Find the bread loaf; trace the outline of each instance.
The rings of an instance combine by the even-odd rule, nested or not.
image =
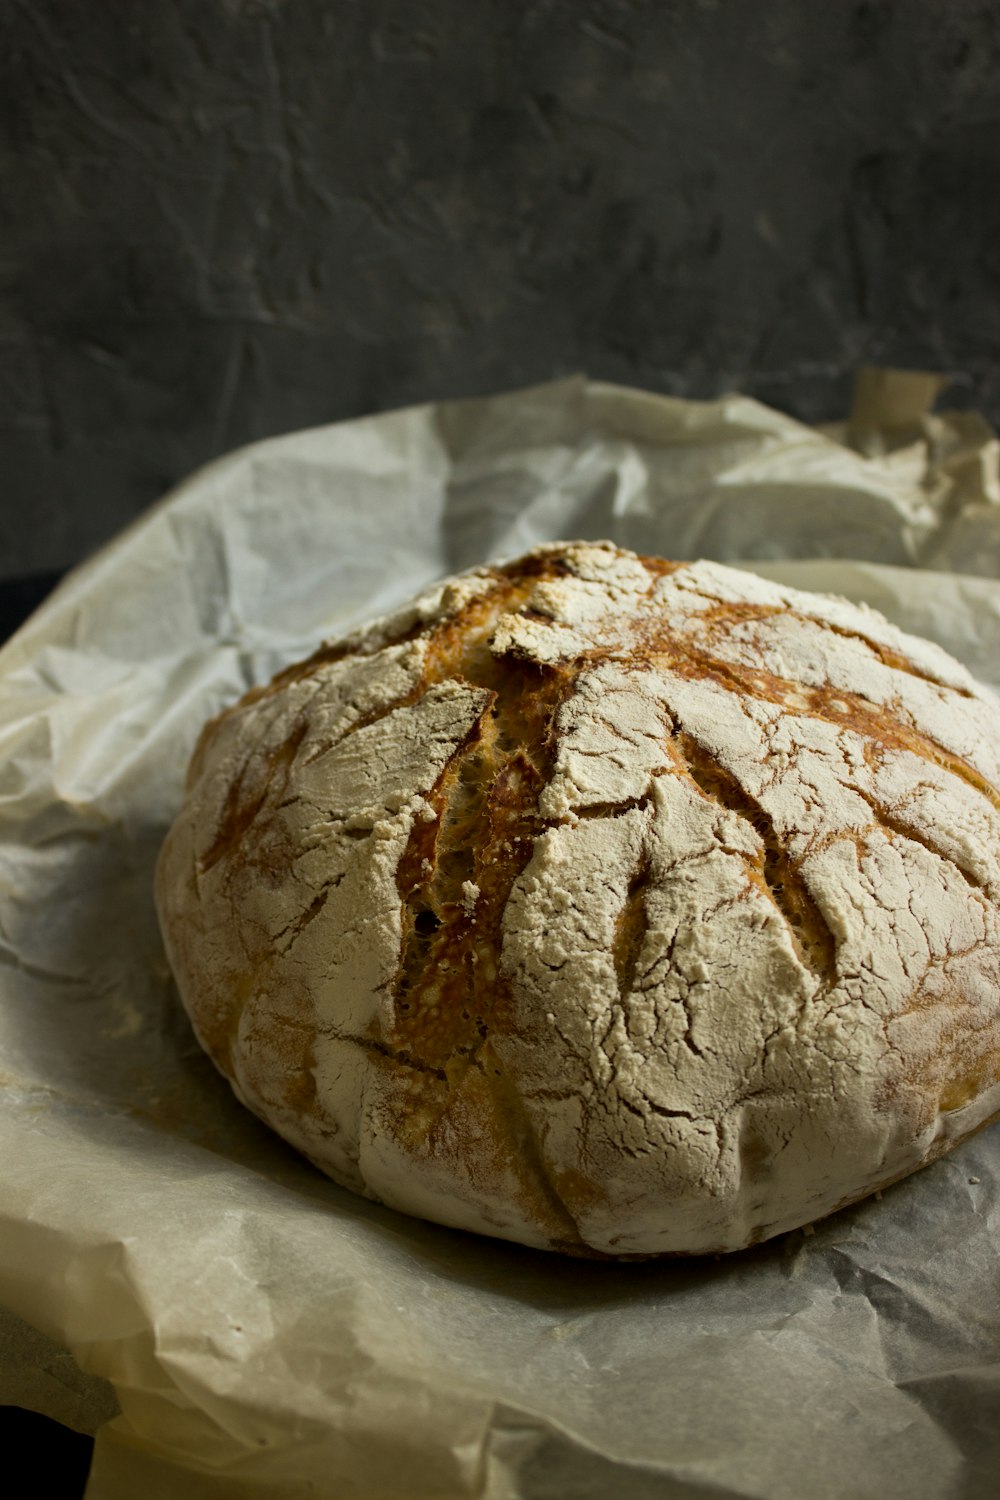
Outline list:
[[[930,1162],[1000,1111],[1000,704],[937,646],[903,635],[871,610],[785,588],[713,563],[671,564],[599,543],[547,546],[508,566],[478,569],[437,586],[405,610],[326,648],[250,694],[205,729],[191,766],[187,797],[159,861],[156,894],[169,957],[197,1035],[242,1100],[339,1183],[413,1215],[541,1247],[606,1257],[731,1251],[826,1215]]]

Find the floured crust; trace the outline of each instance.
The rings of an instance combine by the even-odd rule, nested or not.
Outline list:
[[[174,973],[200,1039],[241,1099],[340,1183],[418,1216],[570,1253],[615,1256],[730,1251],[823,1216],[934,1159],[1000,1110],[1000,704],[939,648],[900,633],[875,613],[709,563],[673,565],[597,543],[546,547],[504,568],[478,570],[438,586],[406,610],[315,654],[208,725],[192,763],[188,796],[159,861],[156,896]]]

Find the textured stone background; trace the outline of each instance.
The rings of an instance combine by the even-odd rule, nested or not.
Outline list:
[[[576,371],[700,397],[739,387],[808,419],[841,413],[856,364],[875,361],[961,372],[953,397],[1000,417],[1000,9],[995,0],[267,0],[100,0],[8,0],[0,14],[2,468],[0,577],[66,566],[104,539],[189,470],[227,448],[270,433],[437,396],[482,393]]]

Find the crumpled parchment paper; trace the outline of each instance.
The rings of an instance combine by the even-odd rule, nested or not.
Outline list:
[[[603,537],[665,556],[740,560],[786,582],[868,600],[906,628],[932,636],[1000,687],[1000,511],[996,441],[980,417],[928,414],[934,379],[866,372],[846,426],[819,433],[743,397],[692,403],[572,379],[491,400],[433,405],[267,441],[206,468],[69,579],[0,656],[0,1300],[10,1311],[0,1358],[8,1397],[98,1429],[88,1500],[332,1496],[346,1500],[666,1500],[727,1496],[782,1500],[994,1500],[1000,1477],[1000,1128],[993,1127],[911,1180],[818,1226],[732,1258],[623,1265],[583,1264],[409,1220],[337,1189],[244,1111],[195,1045],[165,965],[151,899],[151,865],[179,797],[188,755],[203,719],[324,637],[401,600],[435,576],[558,537]],[[81,1387],[60,1403],[60,1374],[32,1382],[42,1346],[73,1354]]]

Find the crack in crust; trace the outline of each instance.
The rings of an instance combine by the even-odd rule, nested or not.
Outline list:
[[[889,811],[871,793],[855,786],[851,790],[871,807],[874,825],[892,837],[903,839],[919,845],[937,860],[943,860],[964,880],[971,890],[977,893],[985,893],[986,882],[972,873],[954,858],[942,847],[941,840],[922,832],[910,822]]]
[[[796,952],[826,987],[835,982],[837,965],[836,938],[800,873],[801,860],[793,860],[778,838],[772,820],[765,810],[712,755],[689,734],[677,729],[674,738],[687,772],[704,796],[740,816],[752,825],[764,848],[759,859],[747,860],[748,869],[782,916]]]
[[[792,707],[800,715],[860,733],[883,751],[909,749],[963,780],[995,808],[1000,811],[1000,792],[981,772],[928,733],[898,718],[899,707],[884,709],[855,693],[839,689],[803,688],[791,680],[768,672],[748,670],[714,656],[708,648],[691,646],[682,657],[668,650],[648,659],[665,661],[680,675],[698,681],[713,681],[727,690],[784,708]],[[913,673],[924,681],[923,674]]]
[[[624,999],[634,990],[640,955],[650,927],[646,898],[651,876],[651,864],[647,854],[643,854],[629,882],[624,903],[616,920],[612,952],[619,994]]]
[[[742,623],[783,618],[788,618],[808,627],[820,627],[823,631],[847,641],[855,641],[868,651],[884,666],[930,684],[936,688],[941,686],[940,680],[921,668],[904,654],[862,630],[853,630],[824,616],[818,619],[787,604],[738,603],[727,601],[711,603],[701,618],[709,628],[718,623],[729,634]],[[952,683],[949,690],[961,697],[970,698],[975,694],[966,687]]]
[[[245,764],[229,787],[226,801],[213,842],[199,860],[198,873],[203,875],[211,870],[224,856],[231,857],[260,815],[273,802],[274,784],[277,779],[286,787],[299,749],[308,732],[308,721],[303,717],[283,741],[274,747],[263,763],[252,761]],[[200,741],[196,758],[203,752]]]
[[[396,874],[404,915],[404,936],[388,1021],[378,1023],[391,1051],[419,1047],[426,1076],[406,1079],[392,1106],[394,1129],[415,1153],[439,1159],[454,1151],[453,1114],[464,1104],[464,1094],[488,1072],[489,1093],[480,1093],[481,1124],[499,1169],[512,1170],[523,1196],[560,1242],[581,1244],[577,1227],[549,1177],[529,1117],[507,1072],[487,1039],[510,1026],[511,991],[499,965],[500,929],[510,890],[530,858],[536,839],[546,825],[537,812],[538,795],[551,769],[552,719],[572,681],[525,662],[512,672],[495,662],[482,635],[472,635],[452,621],[430,641],[428,675],[440,679],[454,674],[490,691],[490,704],[465,742],[457,747],[427,799],[435,816],[414,827]]]

